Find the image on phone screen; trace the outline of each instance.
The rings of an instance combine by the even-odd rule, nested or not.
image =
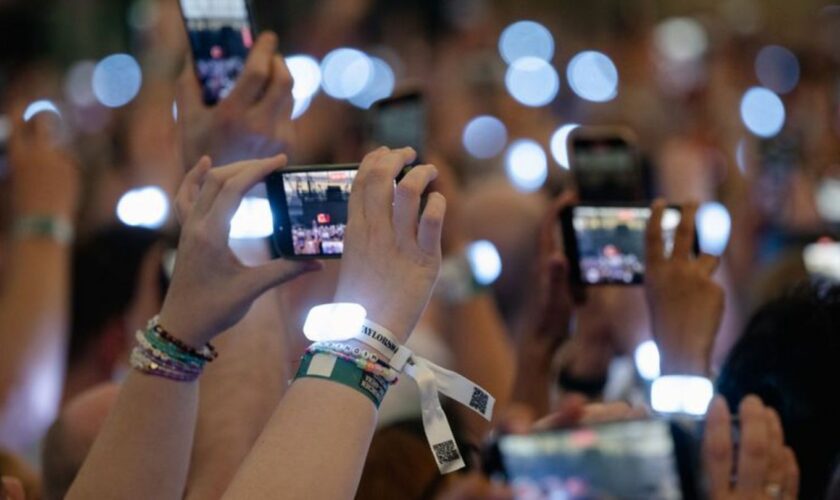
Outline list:
[[[564,223],[564,238],[570,262],[577,263],[572,270],[573,280],[586,285],[619,284],[633,285],[643,283],[645,268],[645,230],[652,211],[647,207],[617,207],[577,206],[572,208]],[[675,233],[681,219],[681,211],[677,208],[666,208],[662,218],[663,238],[665,255],[670,255],[673,249]]]
[[[412,147],[421,157],[425,141],[426,114],[422,97],[418,92],[378,102],[373,106],[370,127],[370,139],[375,144],[392,148]]]
[[[191,47],[196,73],[202,88],[204,103],[212,106],[228,95],[235,85],[236,80],[243,70],[249,51],[254,42],[254,27],[248,2],[247,0],[179,0]]]
[[[646,420],[612,423],[582,428],[526,435],[512,435],[499,438],[499,448],[505,472],[516,498],[543,499],[592,500],[604,499],[677,500],[684,498],[676,448],[670,426],[666,421]]]
[[[275,243],[283,256],[288,258],[327,257],[339,257],[343,254],[345,233],[348,217],[348,204],[352,184],[357,172],[357,165],[347,168],[320,170],[304,170],[279,172],[270,176],[267,182],[269,201],[272,206],[275,228],[274,235]]]

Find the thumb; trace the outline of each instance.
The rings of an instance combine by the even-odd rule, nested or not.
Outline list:
[[[263,292],[287,282],[291,281],[304,274],[317,271],[323,269],[323,263],[317,260],[297,261],[293,261],[278,259],[250,269],[251,275],[256,287]]]

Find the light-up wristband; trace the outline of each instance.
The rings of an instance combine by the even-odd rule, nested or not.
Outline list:
[[[705,414],[714,395],[713,383],[707,378],[698,376],[680,375],[669,375],[659,377],[653,381],[651,388],[651,405],[654,411],[666,414],[682,414],[700,417]]]
[[[304,330],[308,339],[315,341],[328,341],[353,340],[366,344],[383,355],[383,361],[394,369],[406,374],[417,383],[421,398],[422,420],[429,445],[441,473],[448,473],[466,467],[446,416],[442,408],[438,394],[442,393],[474,411],[489,421],[492,416],[495,400],[486,390],[461,375],[441,367],[413,353],[410,349],[401,345],[391,331],[359,315],[360,311],[352,306],[362,307],[354,304],[330,304],[325,306],[319,306],[310,311]],[[348,323],[339,325],[343,320]],[[336,328],[327,332],[330,327]]]

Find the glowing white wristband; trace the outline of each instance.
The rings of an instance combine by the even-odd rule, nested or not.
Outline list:
[[[329,304],[313,308],[307,317],[304,332],[308,339],[315,341],[339,341],[353,339],[371,347],[383,355],[383,361],[397,371],[404,373],[417,382],[421,397],[422,419],[428,442],[441,473],[448,473],[466,467],[453,435],[450,424],[442,408],[438,394],[442,393],[474,411],[489,421],[492,417],[495,400],[487,391],[462,376],[415,355],[410,349],[401,345],[396,337],[387,329],[365,318],[365,309],[357,304]]]
[[[364,307],[358,304],[348,303],[336,303],[316,306],[311,309],[308,315],[303,328],[304,334],[309,340],[317,342],[330,341],[341,341],[355,338],[363,326],[366,316],[366,311]]]
[[[651,386],[651,405],[655,412],[672,414],[677,413],[695,416],[701,416],[705,414],[714,395],[713,383],[706,377],[682,375],[670,375],[657,378]]]

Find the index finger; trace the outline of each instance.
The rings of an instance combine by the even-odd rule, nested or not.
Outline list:
[[[767,471],[769,464],[768,452],[769,448],[768,440],[769,436],[765,413],[762,402],[755,396],[750,395],[743,400],[740,406],[741,438],[738,462],[738,477],[735,491],[747,497],[760,494],[766,485]]]
[[[392,218],[394,198],[394,182],[397,176],[404,166],[412,162],[416,157],[414,150],[410,148],[386,151],[375,159],[371,164],[362,166],[357,177],[357,182],[363,187],[364,193],[362,200],[365,216],[373,225],[386,224],[390,227]]]
[[[645,233],[645,252],[647,265],[658,263],[664,260],[664,246],[662,236],[662,219],[666,204],[663,199],[656,199],[651,207],[651,215],[648,221]]]
[[[732,461],[731,418],[726,402],[721,396],[716,396],[712,402],[707,413],[702,448],[703,466],[709,482],[709,498],[726,498],[730,490],[730,480],[732,469]]]
[[[689,259],[694,245],[696,218],[698,206],[696,202],[690,202],[683,207],[680,223],[677,229],[674,244],[673,257],[680,259]]]

